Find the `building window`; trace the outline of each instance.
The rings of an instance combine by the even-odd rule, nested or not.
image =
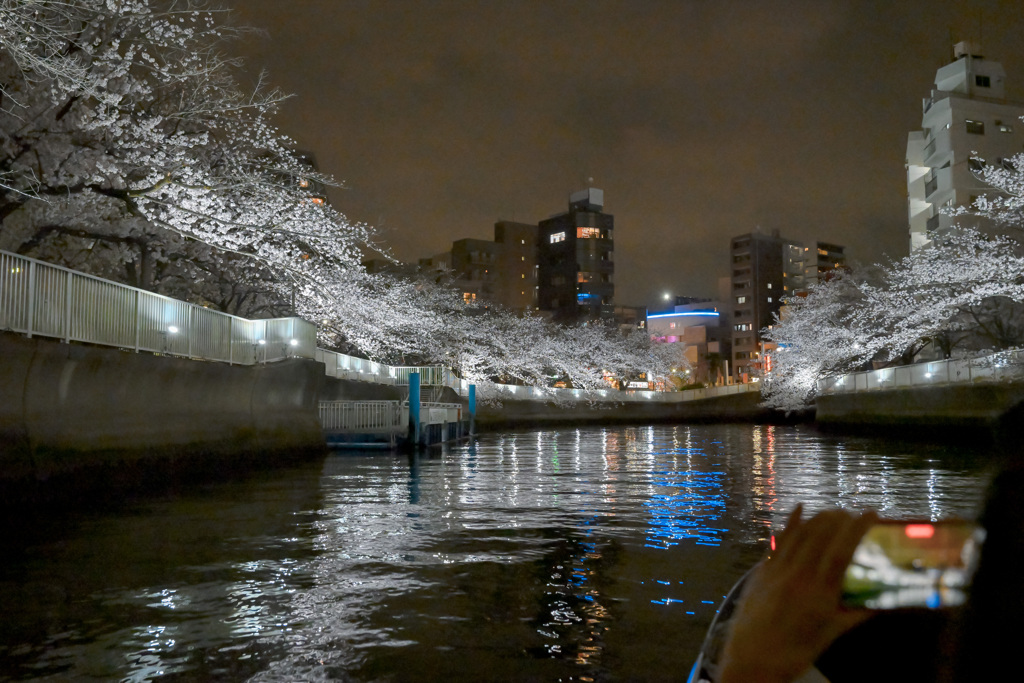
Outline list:
[[[1013,133],[1013,128],[1012,126],[1003,124],[1004,125],[998,125],[1000,133]]]
[[[736,302],[737,304],[741,304],[746,303],[748,297],[744,296],[738,296],[740,297],[736,297]]]
[[[966,127],[966,133],[973,134],[984,135],[984,123],[980,121],[977,121],[969,119],[965,121]]]
[[[669,325],[670,329],[676,329],[676,322],[670,322]]]
[[[468,304],[469,303],[476,300],[476,294],[471,292],[464,292],[464,302]]]
[[[772,283],[767,283],[767,289],[772,289]]]
[[[554,233],[550,235],[550,242],[552,244],[565,241],[566,237],[566,234],[563,230],[562,232]]]
[[[593,239],[600,238],[600,229],[592,227],[577,227],[577,238],[582,239]]]
[[[975,80],[976,86],[981,87],[987,88],[991,86],[990,77],[983,75],[976,75]]]
[[[771,297],[767,297],[767,301],[768,303],[772,303],[773,302],[773,298]]]
[[[985,165],[985,160],[976,157],[972,157],[968,159],[968,163],[969,169],[973,172],[979,173],[984,171]]]

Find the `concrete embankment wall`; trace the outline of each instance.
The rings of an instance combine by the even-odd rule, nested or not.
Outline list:
[[[158,460],[198,463],[215,469],[230,462],[269,459],[273,454],[324,449],[316,401],[323,381],[323,365],[311,360],[292,359],[262,366],[234,366],[23,337],[0,332],[0,494],[16,493],[32,483],[56,479],[73,482],[79,475],[105,468],[108,473]]]
[[[980,431],[990,431],[1013,427],[1024,405],[1024,383],[992,382],[977,382],[926,387],[904,387],[892,389],[830,394],[819,396],[816,400],[816,420],[822,426],[937,429]]]
[[[760,392],[748,392],[718,397],[684,402],[667,403],[652,401],[648,403],[633,402],[611,403],[582,401],[562,404],[550,402],[503,400],[499,405],[481,401],[477,413],[477,426],[483,430],[551,425],[608,423],[627,424],[724,422],[736,421],[743,422],[781,421],[785,418],[779,413],[762,408]]]

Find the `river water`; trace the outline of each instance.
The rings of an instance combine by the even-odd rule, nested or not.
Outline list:
[[[833,506],[876,509],[890,517],[936,518],[975,515],[987,482],[985,453],[962,448],[825,435],[806,427],[711,425],[564,429],[481,435],[473,441],[415,456],[343,451],[304,465],[95,513],[34,521],[16,540],[5,539],[0,577],[0,679],[456,681],[515,680],[541,681],[684,680],[720,599],[739,576],[763,554],[771,527],[801,500],[811,511]]]

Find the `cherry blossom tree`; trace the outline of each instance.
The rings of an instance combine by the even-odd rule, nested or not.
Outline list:
[[[315,171],[270,121],[284,95],[258,85],[248,92],[239,85],[239,64],[223,55],[224,45],[239,33],[222,22],[222,13],[204,4],[192,2],[70,0],[59,2],[3,0],[0,6],[0,73],[3,85],[0,95],[0,213],[6,242],[25,252],[55,243],[62,254],[75,253],[70,243],[77,239],[91,250],[97,242],[111,246],[106,256],[128,260],[141,286],[152,286],[156,263],[181,255],[178,236],[211,245],[206,255],[225,268],[232,264],[225,254],[237,254],[276,273],[282,290],[300,286],[313,293],[324,282],[359,275],[360,246],[372,237],[367,227],[350,223],[309,188],[335,181]]]
[[[45,258],[134,285],[209,303],[229,312],[270,313],[285,306],[320,325],[322,341],[381,360],[411,359],[454,366],[467,378],[544,384],[557,375],[577,386],[598,386],[603,372],[663,374],[670,364],[666,351],[595,323],[574,328],[554,326],[537,317],[468,307],[453,289],[436,283],[367,274],[360,264],[361,248],[375,239],[369,226],[353,223],[328,204],[318,189],[337,181],[313,168],[271,121],[286,96],[259,83],[247,91],[238,61],[226,56],[229,42],[240,33],[225,20],[225,13],[200,0],[0,0],[0,247]]]
[[[985,235],[973,230],[962,229],[944,234],[931,248],[919,250],[902,260],[859,274],[845,274],[812,287],[805,297],[791,297],[779,322],[766,332],[766,337],[780,346],[770,376],[766,378],[764,391],[768,404],[790,409],[803,405],[814,396],[816,381],[875,364],[888,365],[910,360],[926,343],[969,332],[976,328],[979,312],[992,306],[1024,303],[1024,248],[1014,237]]]

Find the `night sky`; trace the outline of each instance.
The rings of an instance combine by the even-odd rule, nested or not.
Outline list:
[[[872,263],[907,253],[905,158],[906,133],[921,126],[921,98],[928,94],[936,68],[951,60],[952,40],[980,40],[985,56],[1004,63],[1009,98],[1024,101],[1024,8],[1018,1],[740,2],[686,1],[572,2],[492,0],[456,1],[238,0],[236,21],[265,30],[238,46],[250,71],[268,70],[271,83],[293,94],[279,116],[280,127],[348,187],[331,192],[332,203],[351,219],[376,225],[396,257],[408,261],[449,249],[453,240],[466,237],[492,239],[496,219],[535,222],[566,209],[569,192],[591,185],[605,190],[605,210],[615,216],[616,304],[662,307],[661,294],[715,296],[717,277],[729,274],[728,239],[757,228],[810,242],[821,240],[845,244],[853,262]]]

